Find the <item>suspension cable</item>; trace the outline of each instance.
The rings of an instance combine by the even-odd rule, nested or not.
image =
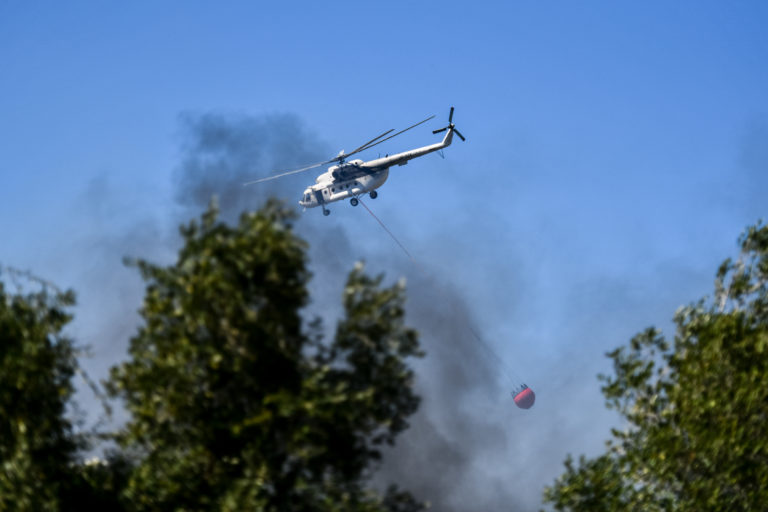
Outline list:
[[[514,387],[517,388],[523,381],[503,360],[496,352],[490,344],[481,338],[477,332],[472,327],[468,318],[464,318],[464,324],[475,339],[499,365],[503,372]],[[379,224],[382,228],[403,251],[411,261],[414,266],[424,274],[426,274],[425,270],[400,241],[384,223],[365,203],[362,199],[358,198],[360,202],[368,212]]]
[[[415,263],[415,260],[409,251],[405,247],[386,226],[372,211],[360,198],[359,201],[373,218],[377,221],[380,225],[403,251],[408,257],[411,261]]]

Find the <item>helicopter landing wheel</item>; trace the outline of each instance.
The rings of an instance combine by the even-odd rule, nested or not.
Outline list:
[[[377,198],[378,194],[377,191],[373,190],[375,191],[371,191],[370,194],[369,193],[371,199],[373,199]]]
[[[358,205],[359,202],[357,198],[352,198],[350,201],[350,203],[353,207]]]
[[[326,216],[330,215],[330,210],[324,209],[323,211],[323,215]]]

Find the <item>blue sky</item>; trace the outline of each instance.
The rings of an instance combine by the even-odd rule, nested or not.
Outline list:
[[[453,2],[387,3],[371,8],[360,2],[204,3],[40,3],[0,1],[0,135],[3,157],[0,167],[0,263],[30,270],[80,292],[76,334],[94,347],[88,370],[100,377],[123,356],[142,290],[137,275],[119,262],[124,252],[170,262],[174,248],[173,224],[190,215],[178,197],[179,174],[189,150],[186,118],[214,114],[227,119],[257,119],[286,114],[303,127],[304,140],[321,159],[355,147],[386,129],[404,127],[434,113],[438,119],[361,156],[369,158],[435,142],[430,130],[444,125],[449,106],[456,106],[455,122],[467,139],[445,150],[445,161],[434,154],[393,170],[372,207],[428,271],[429,278],[415,277],[404,256],[364,211],[338,203],[326,225],[317,211],[305,212],[302,222],[325,246],[317,261],[319,305],[335,301],[339,276],[324,266],[338,248],[338,268],[349,268],[355,259],[366,259],[372,271],[411,277],[415,299],[441,303],[437,288],[448,286],[501,357],[538,392],[538,404],[526,413],[512,409],[506,394],[463,392],[454,412],[484,421],[444,427],[442,434],[450,445],[493,432],[499,449],[472,451],[461,471],[477,495],[530,509],[538,503],[541,487],[557,475],[566,452],[597,454],[616,419],[603,409],[596,373],[610,370],[604,354],[650,324],[668,329],[674,309],[710,292],[717,264],[736,250],[735,240],[744,227],[765,216],[768,178],[768,5],[763,2],[550,2]],[[445,375],[426,358],[421,385],[432,426],[451,411],[439,397]],[[290,178],[281,190],[295,202],[314,174]],[[260,177],[282,165],[273,159],[240,170]],[[443,506],[467,507],[458,496],[444,497]],[[440,340],[430,340],[434,360],[440,360]],[[264,193],[253,191],[254,208]]]

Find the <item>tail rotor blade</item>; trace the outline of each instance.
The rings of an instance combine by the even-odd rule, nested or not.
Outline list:
[[[466,141],[465,137],[456,129],[454,127],[454,133],[455,133],[460,137],[462,141]]]
[[[449,124],[452,123],[452,119],[454,111],[454,107],[451,107],[449,115]]]
[[[434,129],[432,133],[435,134],[442,132],[448,129],[446,127],[439,129],[435,130]]]

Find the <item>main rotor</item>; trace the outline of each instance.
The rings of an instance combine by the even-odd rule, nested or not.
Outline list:
[[[317,163],[304,167],[277,174],[275,175],[244,183],[244,185],[249,185],[267,181],[290,175],[307,171],[318,167],[335,163],[343,164],[348,157],[373,147],[397,136],[430,120],[436,117],[433,115],[402,130],[391,135],[388,135],[395,130],[391,129],[386,131],[350,152],[346,154],[342,149],[337,156],[327,161]]]

